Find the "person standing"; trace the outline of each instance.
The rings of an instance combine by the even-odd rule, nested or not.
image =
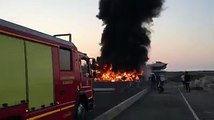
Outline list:
[[[149,78],[151,82],[151,88],[152,90],[156,90],[156,84],[157,80],[155,79],[157,79],[155,74],[153,73],[151,73]]]
[[[181,75],[181,81],[184,88],[185,84],[184,74]]]
[[[190,92],[190,76],[187,71],[184,73],[184,79],[186,88],[186,92]]]
[[[162,75],[158,74],[156,76],[157,82],[157,86],[159,94],[160,93],[164,92],[164,87],[163,89],[164,81],[161,76]]]

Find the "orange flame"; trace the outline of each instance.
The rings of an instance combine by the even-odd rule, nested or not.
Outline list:
[[[104,72],[97,70],[96,69],[96,73],[101,77],[97,77],[96,76],[95,81],[110,82],[126,82],[138,80],[140,79],[139,76],[142,76],[143,71],[139,72],[136,71],[136,70],[129,72],[131,71],[127,72],[121,72],[123,71],[115,72],[111,70],[113,69],[111,64],[110,67],[106,65],[104,65],[103,70]]]

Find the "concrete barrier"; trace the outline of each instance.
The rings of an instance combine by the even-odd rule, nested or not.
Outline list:
[[[123,111],[133,104],[135,102],[141,98],[143,96],[148,93],[150,89],[148,88],[145,89],[133,96],[117,105],[111,109],[102,114],[94,119],[95,120],[110,120],[117,116],[118,115]]]

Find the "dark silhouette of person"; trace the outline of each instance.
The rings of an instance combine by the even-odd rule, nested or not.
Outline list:
[[[189,73],[186,71],[184,74],[184,78],[186,90],[186,92],[190,92],[190,81],[191,81]]]
[[[158,73],[156,76],[158,84],[160,85],[158,86],[163,86],[164,85],[164,81],[162,80],[160,75]]]
[[[150,78],[149,78],[151,82],[151,88],[152,90],[156,90],[156,84],[157,80],[156,82],[157,79],[155,74],[153,73],[151,73]]]
[[[163,89],[164,82],[162,78],[161,80],[161,76],[158,72],[156,75],[157,83],[158,92],[160,93],[164,92],[164,87]]]

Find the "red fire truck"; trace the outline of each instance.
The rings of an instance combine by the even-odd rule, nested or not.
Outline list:
[[[65,120],[84,119],[86,111],[93,108],[93,88],[92,90],[93,80],[92,69],[93,64],[91,59],[85,54],[78,51],[76,46],[71,42],[60,39],[55,36],[51,36],[25,27],[0,19],[0,120]]]

